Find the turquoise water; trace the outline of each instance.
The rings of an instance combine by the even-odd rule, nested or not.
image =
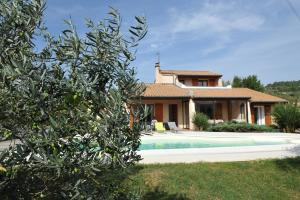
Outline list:
[[[203,139],[199,138],[178,138],[174,139],[156,138],[154,139],[146,139],[142,140],[142,142],[139,148],[139,150],[143,150],[164,149],[171,149],[194,148],[199,148],[222,147],[228,147],[251,146],[272,145],[287,144],[288,144],[288,142],[284,140],[277,139],[277,140],[273,139],[269,140],[257,140],[253,139],[235,138],[207,138]]]

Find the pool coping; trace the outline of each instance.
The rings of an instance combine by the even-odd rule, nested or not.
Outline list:
[[[157,138],[182,137],[191,137],[216,138],[229,138],[240,137],[262,139],[270,138],[294,140],[293,144],[266,145],[256,146],[221,147],[203,148],[170,149],[142,150],[137,152],[144,159],[139,162],[143,164],[162,163],[181,163],[204,162],[219,162],[240,161],[244,161],[264,159],[283,158],[300,156],[300,134],[274,133],[243,133],[215,132],[188,132],[186,133],[175,133],[155,134],[151,136],[144,136],[141,138]]]

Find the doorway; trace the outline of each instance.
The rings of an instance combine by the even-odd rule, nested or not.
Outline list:
[[[176,124],[177,125],[178,125],[178,121],[177,117],[178,113],[177,108],[177,104],[169,104],[169,122],[175,122]]]
[[[254,122],[259,125],[265,125],[265,115],[264,106],[255,106],[254,109]]]
[[[155,116],[157,121],[159,122],[163,122],[163,104],[159,103],[155,104]]]

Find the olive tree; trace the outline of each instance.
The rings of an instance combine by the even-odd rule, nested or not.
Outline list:
[[[143,85],[137,80],[135,68],[130,65],[135,58],[135,53],[138,43],[145,35],[147,30],[145,17],[135,17],[136,25],[129,27],[128,38],[121,34],[121,18],[117,10],[111,8],[106,19],[96,23],[88,19],[86,24],[89,31],[80,38],[72,21],[66,21],[67,27],[57,39],[47,32],[42,20],[45,3],[41,0],[1,0],[0,5],[0,134],[3,139],[19,139],[20,143],[11,147],[0,154],[0,199],[110,199],[118,198],[118,186],[120,177],[125,169],[140,159],[136,152],[140,142],[141,121],[145,115],[141,107],[139,98],[144,89]],[[45,46],[40,51],[36,50],[35,41],[42,38]],[[130,112],[133,116],[134,120],[133,126],[129,126],[130,122]]]

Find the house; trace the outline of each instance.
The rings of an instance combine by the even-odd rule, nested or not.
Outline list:
[[[284,99],[246,88],[233,88],[230,86],[224,87],[222,84],[222,75],[214,72],[206,71],[174,70],[164,70],[160,69],[160,64],[156,62],[155,69],[155,82],[151,84],[146,84],[146,89],[142,97],[142,101],[146,106],[150,108],[151,112],[147,120],[150,121],[155,117],[158,122],[168,122],[172,121],[176,122],[179,128],[193,130],[194,126],[192,122],[192,118],[195,112],[203,112],[210,118],[210,122],[213,123],[234,120],[262,125],[268,125],[272,124],[271,112],[274,104],[287,101]]]

